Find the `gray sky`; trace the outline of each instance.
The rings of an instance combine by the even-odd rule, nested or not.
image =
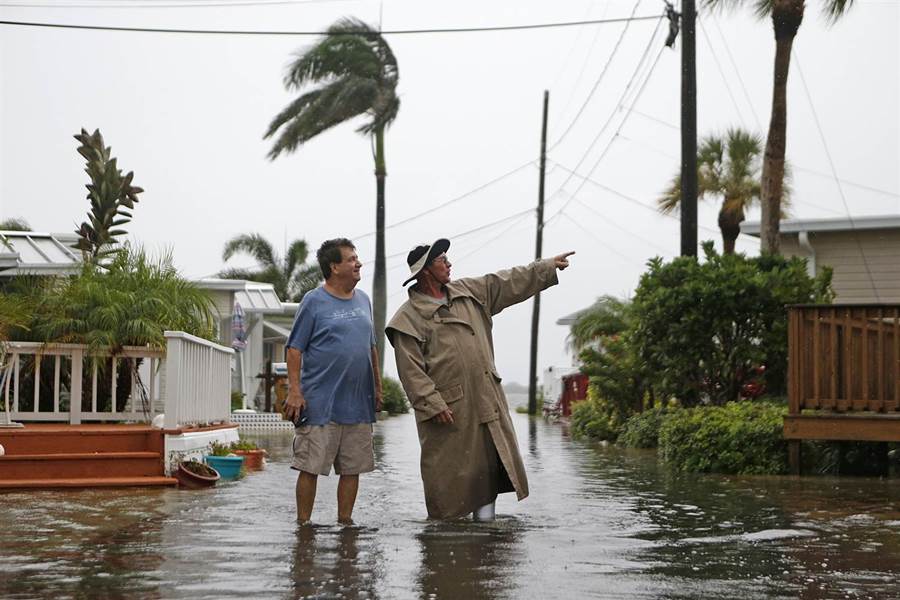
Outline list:
[[[301,236],[313,247],[334,236],[353,237],[365,262],[374,259],[374,178],[370,144],[350,124],[338,127],[291,154],[270,163],[262,136],[270,119],[293,97],[282,86],[283,67],[313,38],[104,32],[0,26],[0,218],[23,217],[41,231],[70,231],[86,217],[85,176],[73,133],[99,127],[122,168],[135,171],[135,182],[146,190],[128,228],[132,238],[155,252],[169,248],[186,277],[209,276],[222,269],[223,242],[237,233],[259,232],[278,246]],[[651,255],[675,256],[679,250],[679,221],[653,212],[651,204],[679,167],[680,47],[660,53],[665,24],[629,88],[656,22],[633,22],[591,99],[586,102],[625,25],[620,24],[510,32],[389,36],[400,66],[401,111],[386,139],[388,225],[436,207],[538,157],[542,90],[550,89],[550,142],[557,141],[583,105],[582,116],[549,153],[544,254],[577,250],[560,284],[542,296],[540,367],[569,364],[564,331],[554,320],[590,304],[600,294],[630,295]],[[895,1],[857,1],[848,15],[833,27],[826,24],[812,0],[797,38],[788,87],[788,157],[795,168],[793,218],[847,216],[841,190],[852,215],[900,213],[900,85],[900,9]],[[13,4],[52,4],[45,0],[0,0],[1,19],[97,25],[219,29],[321,30],[341,16],[353,15],[389,29],[502,25],[626,17],[636,2],[459,1],[450,5],[408,0],[357,0],[219,7],[147,7],[149,0],[127,8],[83,8],[97,0],[69,0],[80,8],[9,7]],[[474,194],[387,232],[389,315],[404,301],[405,253],[417,242],[450,236],[454,277],[476,275],[532,260],[534,249],[534,217],[531,213],[462,237],[458,234],[536,206],[538,173],[536,163]],[[770,22],[758,21],[746,11],[702,15],[698,33],[698,122],[701,135],[738,125],[765,134],[770,110],[774,45]],[[509,308],[495,320],[497,367],[507,381],[526,381],[531,304]],[[700,239],[714,239],[720,248],[715,204],[700,209]],[[661,14],[663,2],[642,0],[637,15]],[[758,241],[740,238],[738,251],[758,252]],[[361,287],[370,292],[373,266],[367,263]],[[608,189],[568,175],[575,168]],[[252,260],[232,260],[233,266],[250,266]],[[396,371],[390,353],[386,368]],[[832,161],[842,185],[832,177]]]

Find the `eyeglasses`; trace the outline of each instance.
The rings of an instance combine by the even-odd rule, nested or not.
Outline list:
[[[449,259],[445,253],[434,258],[432,261],[433,264],[440,263],[449,264]]]

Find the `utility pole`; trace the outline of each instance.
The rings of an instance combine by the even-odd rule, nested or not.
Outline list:
[[[697,170],[696,52],[696,15],[695,0],[682,0],[681,26],[682,34],[681,124],[681,256],[697,256],[697,197],[698,193]]]
[[[536,244],[535,257],[536,261],[542,257],[542,246],[545,180],[546,148],[549,91],[545,90],[543,100],[543,112],[541,142],[538,202],[537,211]],[[537,357],[540,307],[540,293],[534,295],[531,334],[528,403],[528,415],[537,415]]]

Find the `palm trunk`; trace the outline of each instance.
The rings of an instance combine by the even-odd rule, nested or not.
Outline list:
[[[744,218],[743,210],[735,211],[726,210],[724,206],[728,203],[727,199],[718,215],[718,224],[722,235],[723,243],[723,254],[728,255],[734,254],[735,250],[735,243],[737,238],[740,233],[740,225]]]
[[[373,307],[375,336],[379,362],[379,372],[383,372],[384,354],[384,333],[386,314],[386,278],[385,255],[385,183],[386,173],[384,151],[384,130],[382,126],[375,130],[375,171],[377,192],[376,207],[376,234],[375,265],[373,287]]]
[[[804,0],[775,0],[772,9],[772,20],[776,42],[772,110],[763,163],[761,179],[761,251],[776,254],[780,253],[779,232],[779,223],[783,190],[786,141],[786,92],[792,44],[803,18],[804,8]]]

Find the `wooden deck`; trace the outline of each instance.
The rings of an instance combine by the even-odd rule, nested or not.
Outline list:
[[[800,440],[900,441],[900,304],[802,305],[789,307],[789,413],[784,422],[784,437],[789,440],[791,470],[799,473]]]
[[[11,429],[0,428],[0,444],[4,447],[5,455],[0,457],[0,490],[63,488],[146,486],[176,486],[176,479],[164,477],[164,432],[146,425],[92,424],[27,424],[23,428]]]

